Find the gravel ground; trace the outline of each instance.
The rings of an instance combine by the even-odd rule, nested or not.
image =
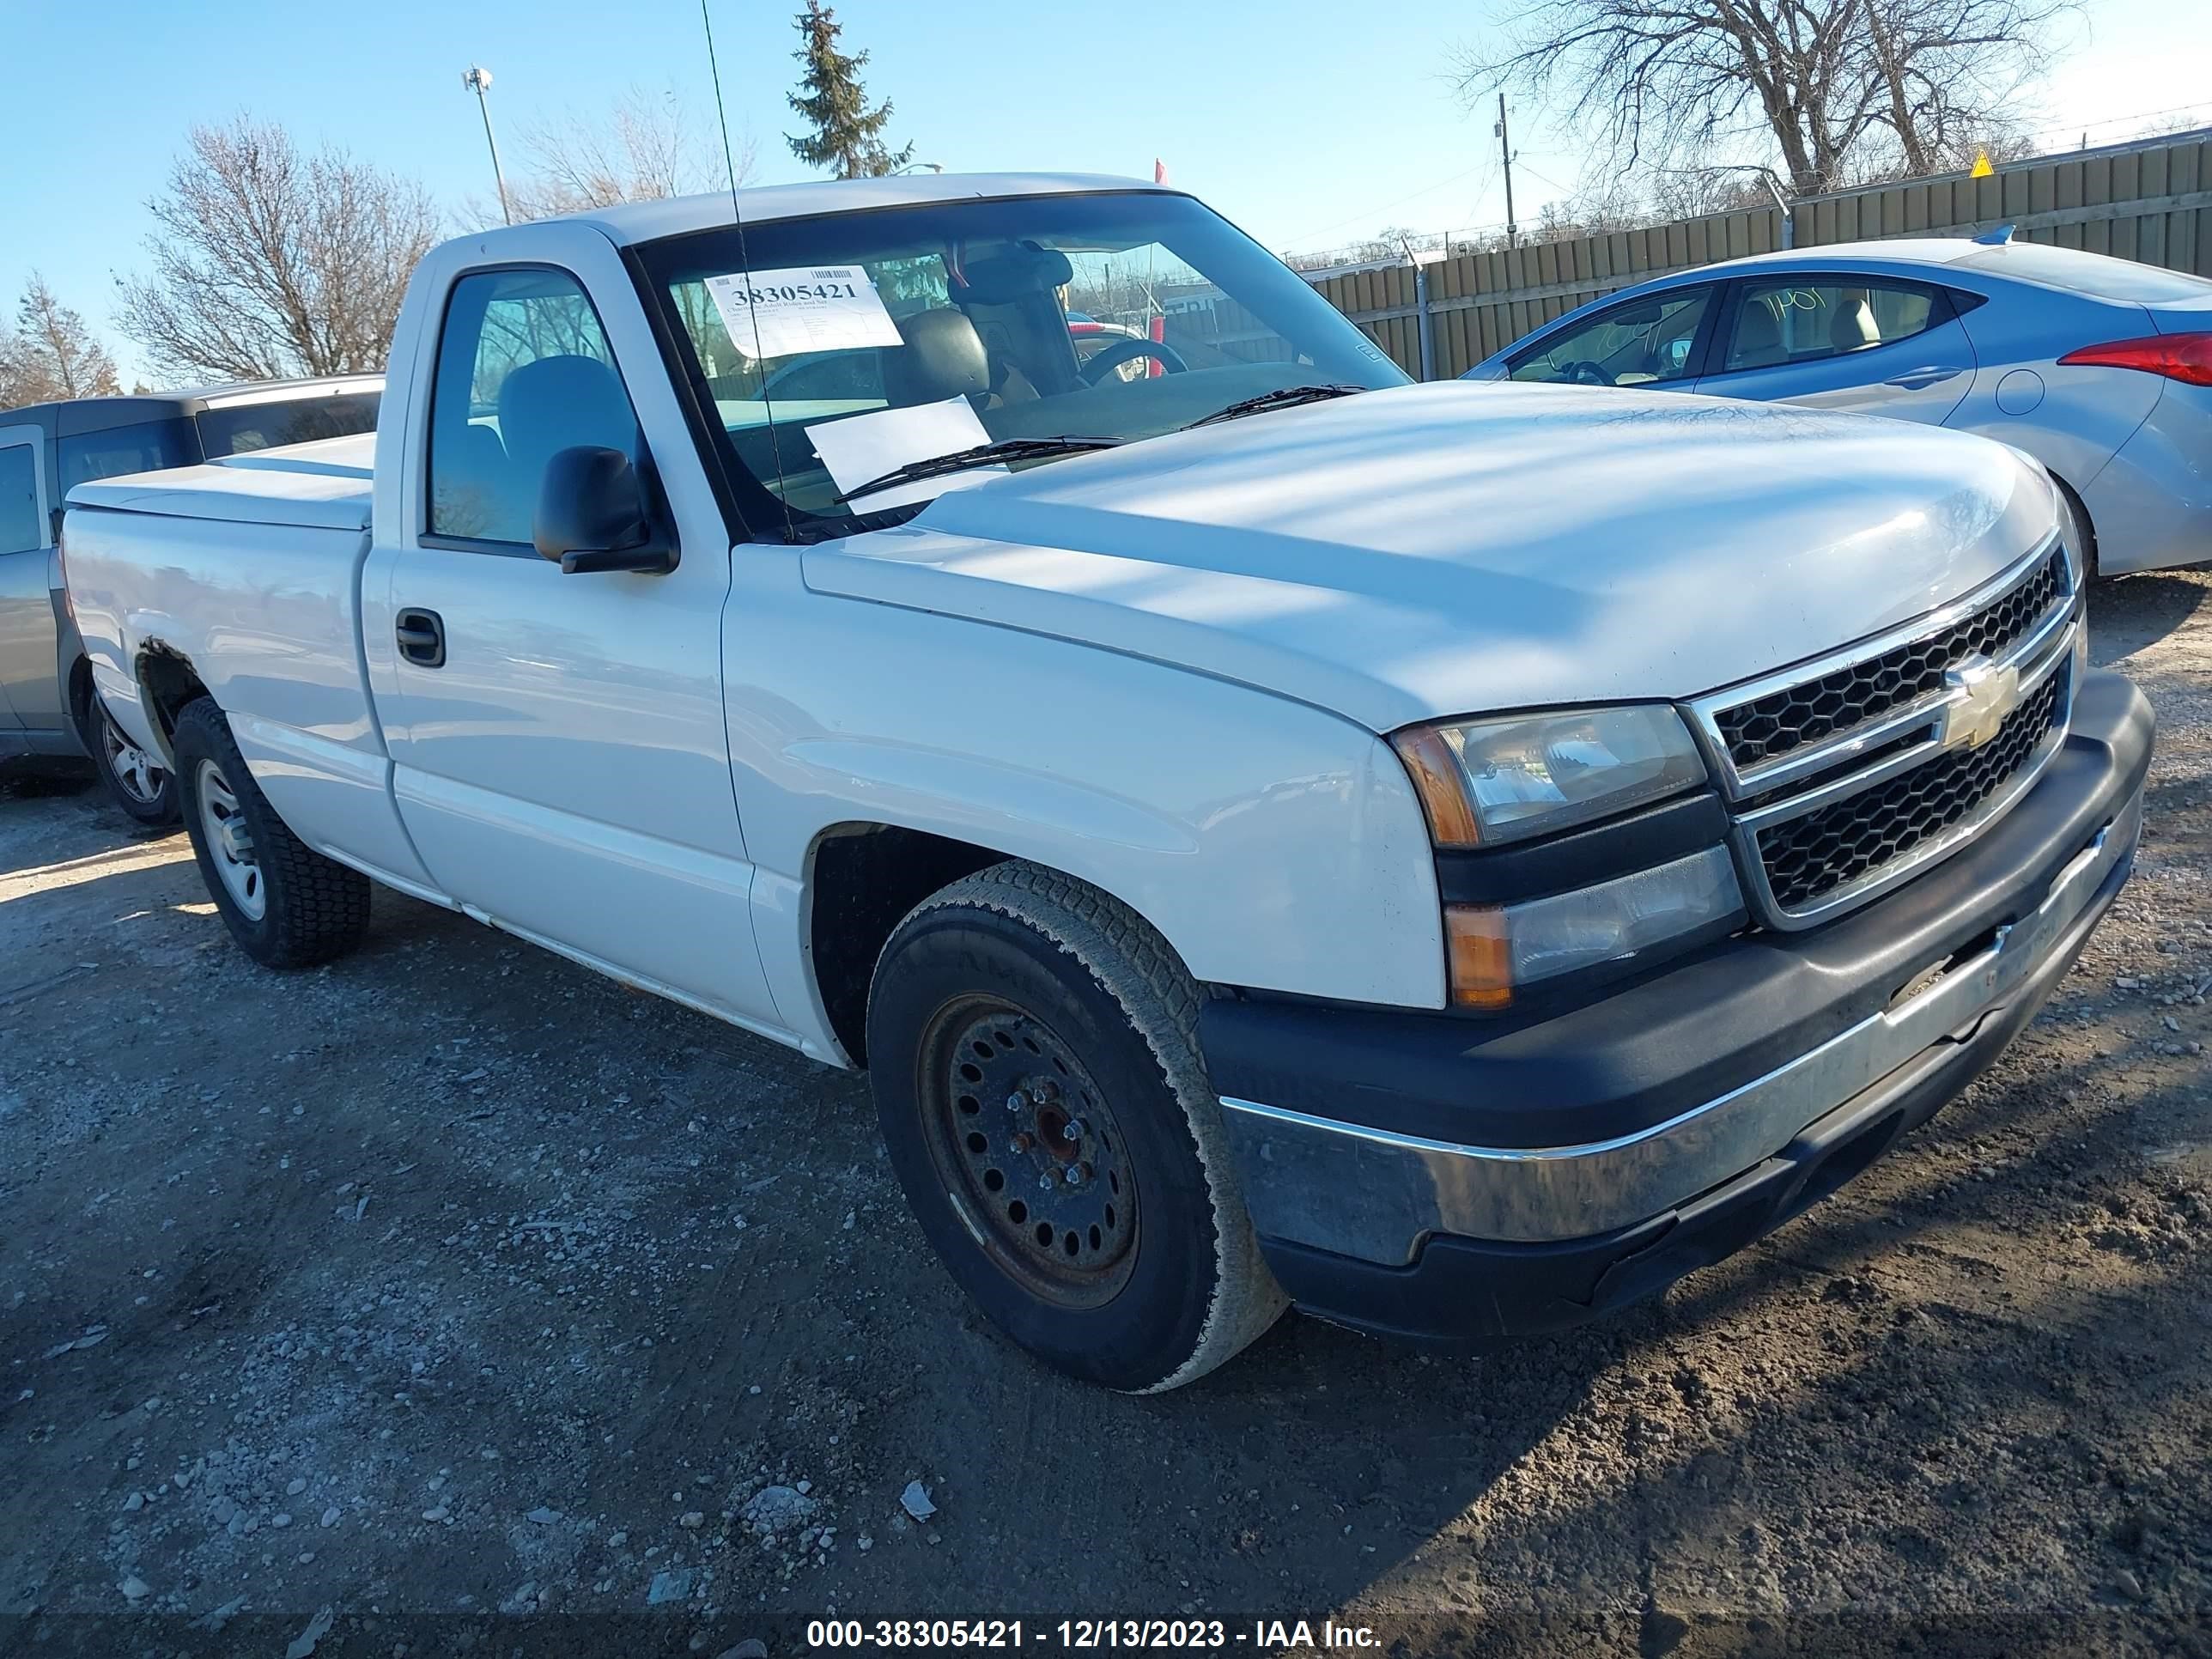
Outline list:
[[[1606,1326],[1481,1358],[1420,1357],[1295,1317],[1215,1377],[1158,1400],[1103,1396],[1046,1374],[983,1329],[927,1254],[877,1147],[865,1085],[417,902],[381,893],[368,947],[329,970],[278,979],[230,947],[179,837],[137,835],[91,791],[20,781],[0,788],[0,1652],[722,1652],[751,1637],[793,1652],[809,1617],[1224,1618],[1232,1648],[1259,1618],[1364,1624],[1397,1654],[1455,1650],[1577,1653],[2212,1651],[2212,1346],[2204,1267],[2212,1232],[2212,1122],[2203,1054],[2212,977],[2212,605],[2201,574],[2129,578],[2094,594],[2097,652],[2148,689],[2164,723],[2139,873],[2047,1012],[1984,1081],[1841,1195],[1744,1255]],[[936,1512],[910,1519],[900,1495],[918,1480]]]

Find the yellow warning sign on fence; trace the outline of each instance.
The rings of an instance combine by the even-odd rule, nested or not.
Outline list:
[[[1978,179],[1993,176],[1996,171],[1985,149],[1979,149],[1970,173],[1970,177]]]

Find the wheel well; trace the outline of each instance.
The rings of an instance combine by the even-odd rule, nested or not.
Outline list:
[[[136,677],[145,702],[155,720],[163,745],[167,747],[173,736],[179,715],[190,702],[210,694],[188,658],[170,647],[154,641],[141,650],[136,665]]]
[[[91,696],[91,667],[88,657],[78,653],[71,663],[64,683],[65,710],[72,720],[77,722],[80,738],[90,747],[92,740],[84,715],[88,712]]]
[[[2094,581],[2098,576],[2097,544],[2094,526],[2085,504],[2079,495],[2069,483],[2054,471],[2049,475],[2058,489],[2081,531],[2083,545],[2081,549],[2084,582]]]
[[[847,823],[831,828],[817,843],[811,863],[809,940],[815,981],[833,1031],[854,1063],[865,1066],[867,997],[877,963],[896,924],[918,903],[944,886],[1009,856],[981,846],[919,830],[874,823]]]

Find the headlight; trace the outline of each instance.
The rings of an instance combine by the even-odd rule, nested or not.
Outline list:
[[[1498,1008],[1510,1006],[1516,988],[1572,972],[1629,958],[1695,933],[1732,926],[1745,909],[1731,860],[1724,848],[1717,847],[1653,868],[1557,896],[1504,906],[1450,905],[1444,908],[1451,1000],[1460,1006]]]
[[[1486,846],[1552,833],[1678,793],[1705,781],[1705,769],[1688,729],[1673,708],[1659,706],[1601,708],[1418,726],[1391,738],[1423,800],[1435,842],[1440,847]]]

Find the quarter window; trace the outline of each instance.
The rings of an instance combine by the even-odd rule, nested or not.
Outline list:
[[[1824,360],[1909,338],[1942,320],[1933,291],[1925,289],[1844,279],[1823,283],[1790,281],[1747,283],[1738,307],[1723,368],[1728,372]]]
[[[1610,309],[1547,340],[1538,352],[1514,364],[1510,378],[1523,381],[1628,386],[1673,381],[1686,376],[1696,336],[1713,292],[1710,287],[1663,292]]]
[[[638,424],[597,314],[576,279],[564,272],[534,269],[480,273],[458,282],[450,298],[435,369],[428,453],[428,531],[437,536],[528,544],[538,489],[549,459],[562,448],[580,446],[611,447],[642,460]]]

